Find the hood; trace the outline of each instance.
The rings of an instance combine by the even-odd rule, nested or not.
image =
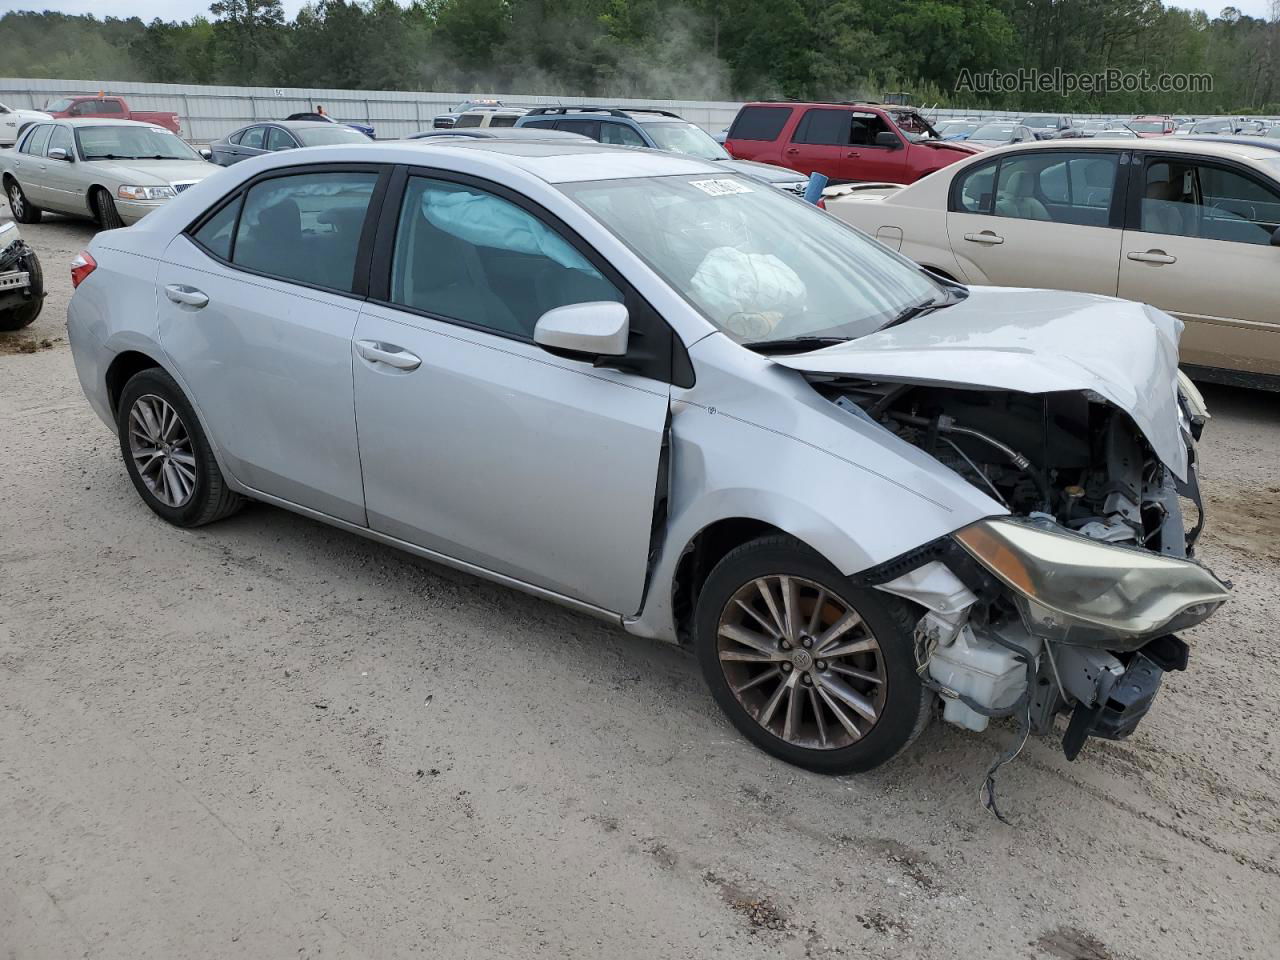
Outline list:
[[[1041,290],[974,286],[966,300],[883,331],[809,353],[770,358],[777,363],[800,371],[967,388],[1002,389],[1032,394],[1066,391],[1092,391],[1129,415],[1161,461],[1185,482],[1189,457],[1180,427],[1180,410],[1177,399],[1178,343],[1183,323],[1164,312],[1142,304],[1097,295]]]
[[[202,160],[133,160],[129,161],[87,161],[98,168],[107,168],[121,183],[134,183],[145,186],[201,180],[222,168]]]
[[[919,145],[924,145],[937,150],[952,151],[967,155],[980,152],[980,148],[968,141],[934,140],[922,140],[914,142]]]
[[[772,184],[804,182],[808,179],[805,175],[795,170],[775,165],[757,162],[734,159],[720,159],[713,162],[749,177]]]

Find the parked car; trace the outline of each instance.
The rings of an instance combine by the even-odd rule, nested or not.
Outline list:
[[[41,265],[35,252],[23,240],[17,225],[12,221],[0,222],[0,332],[12,332],[31,324],[41,312],[45,295]]]
[[[983,121],[967,120],[945,120],[934,125],[939,136],[946,140],[967,140],[977,130],[985,125]]]
[[[123,120],[73,119],[34,124],[25,131],[14,150],[0,153],[0,179],[15,219],[21,223],[39,223],[43,211],[93,218],[107,231],[135,222],[218,169],[169,130],[154,125]]]
[[[834,182],[859,181],[909,183],[981,149],[963,142],[944,141],[916,110],[904,107],[794,102],[754,102],[741,107],[732,125],[725,147],[734,157],[786,166],[807,176],[818,171]]]
[[[308,121],[343,125],[358,131],[370,139],[375,139],[375,128],[370,124],[353,121],[342,121],[336,120],[326,114],[311,112],[303,112],[289,115],[285,120],[292,121]]]
[[[1107,129],[1111,121],[1104,119],[1092,119],[1084,121],[1081,128],[1083,137],[1092,137],[1098,135],[1102,132]]]
[[[1218,135],[1222,134],[1231,135],[1237,133],[1237,125],[1235,121],[1229,118],[1209,118],[1195,122],[1190,129],[1189,135]]]
[[[1150,116],[1140,116],[1126,122],[1126,127],[1140,138],[1150,138],[1167,136],[1173,134],[1177,128],[1175,123],[1170,117]]]
[[[487,98],[466,100],[446,113],[438,115],[433,119],[433,128],[449,128],[454,126],[458,117],[469,110],[481,107],[499,107],[504,106],[502,100]]]
[[[1065,115],[1032,115],[1023,118],[1020,123],[1032,130],[1037,139],[1054,139],[1073,129],[1071,118]]]
[[[1095,135],[1097,139],[1113,140],[1122,139],[1143,139],[1140,135],[1134,131],[1126,127],[1115,126]]]
[[[493,127],[514,127],[519,119],[527,113],[524,109],[499,106],[471,108],[458,115],[453,127],[449,129],[484,128]]]
[[[77,372],[91,406],[118,437],[125,469],[149,509],[181,528],[229,516],[246,497],[263,501],[598,616],[637,635],[692,643],[714,697],[745,736],[783,760],[824,772],[862,771],[888,761],[923,729],[941,690],[948,721],[976,730],[1004,714],[1046,733],[1058,712],[1074,712],[1064,747],[1073,758],[1088,736],[1128,736],[1156,696],[1163,671],[1185,667],[1187,648],[1175,633],[1206,620],[1229,596],[1223,584],[1189,556],[1199,530],[1184,531],[1180,504],[1204,410],[1176,373],[1177,322],[1157,309],[1079,294],[973,288],[942,281],[815,208],[699,158],[652,151],[474,141],[388,143],[261,159],[198,185],[140,229],[95,238],[80,259],[67,325]]]
[[[670,111],[654,108],[629,108],[590,106],[558,106],[531,109],[517,121],[517,128],[574,132],[603,143],[629,147],[644,147],[688,155],[715,162],[723,167],[803,197],[808,181],[793,170],[779,165],[736,159],[701,128]]]
[[[118,120],[127,120],[159,126],[181,136],[181,127],[178,115],[172,112],[156,111],[133,111],[122,97],[101,95],[95,96],[86,95],[57,98],[46,105],[45,110],[52,118],[88,118]]]
[[[580,134],[563,131],[528,128],[489,126],[465,128],[435,129],[411,134],[403,139],[410,140],[456,138],[543,141],[570,140],[582,142],[591,139]]]
[[[237,130],[210,145],[213,162],[222,166],[229,166],[248,158],[268,153],[307,147],[369,142],[369,137],[347,125],[305,120],[288,120],[255,123]]]
[[[18,136],[27,126],[33,122],[52,119],[50,114],[39,111],[19,109],[0,103],[0,148],[12,146],[16,141]]]
[[[1033,131],[1024,125],[1008,122],[984,124],[967,137],[966,142],[976,146],[995,147],[1016,143],[1032,142],[1037,139]]]
[[[1175,315],[1187,325],[1182,340],[1182,362],[1197,378],[1280,389],[1280,327],[1274,279],[1280,266],[1280,160],[1272,148],[1185,138],[1137,139],[1121,145],[1101,137],[1068,145],[1053,142],[1003,150],[999,156],[974,158],[923,184],[861,198],[827,198],[828,211],[889,243],[916,261],[964,282],[1070,290],[1143,301]]]

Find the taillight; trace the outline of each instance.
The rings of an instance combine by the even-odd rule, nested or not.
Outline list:
[[[97,267],[96,261],[88,251],[83,251],[71,261],[71,278],[73,289],[78,287]]]
[[[826,211],[827,207],[825,203],[825,198],[819,198],[816,205],[820,209]]]

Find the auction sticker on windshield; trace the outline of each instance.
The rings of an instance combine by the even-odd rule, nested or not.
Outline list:
[[[692,186],[711,196],[722,196],[749,193],[753,192],[751,188],[734,179],[710,179],[690,181]]]

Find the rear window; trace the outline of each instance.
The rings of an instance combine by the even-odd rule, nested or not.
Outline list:
[[[105,114],[108,113],[124,113],[123,108],[120,102],[116,100],[98,100],[93,105],[97,112]]]
[[[777,139],[791,114],[791,108],[784,106],[746,106],[740,110],[729,132],[728,139],[771,141]]]

